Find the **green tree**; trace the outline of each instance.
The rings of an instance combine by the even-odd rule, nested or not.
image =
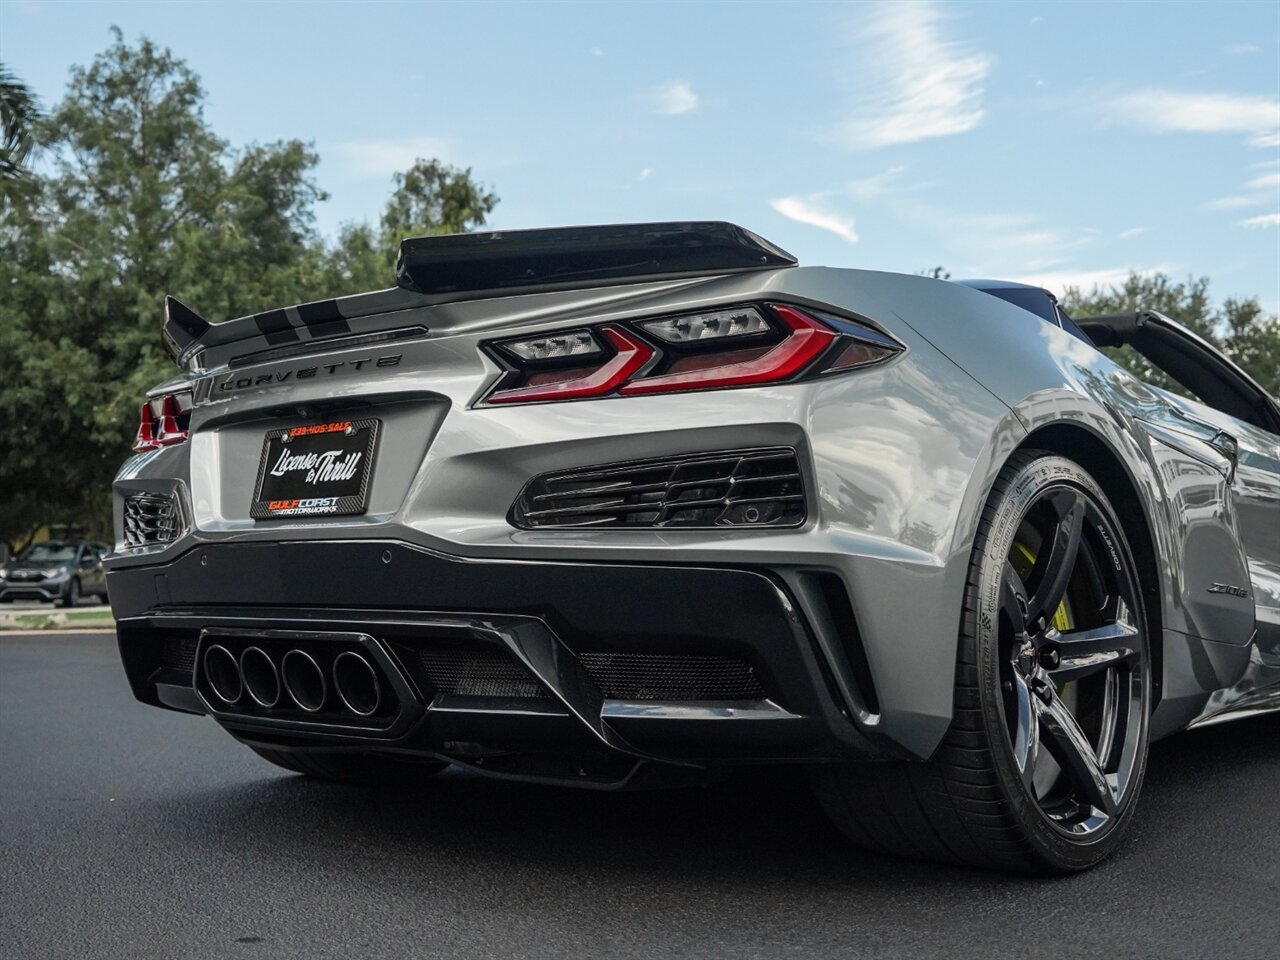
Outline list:
[[[40,117],[36,101],[30,90],[0,62],[0,207],[11,202],[13,195],[28,179],[25,164],[33,148],[35,140],[33,130]]]
[[[87,67],[74,69],[64,98],[34,133],[52,164],[50,175],[32,178],[30,201],[0,218],[0,400],[0,538],[14,540],[41,522],[76,523],[99,537],[107,532],[110,481],[136,429],[138,406],[148,387],[174,373],[159,338],[161,298],[169,292],[216,318],[246,314],[267,305],[311,299],[324,281],[322,255],[312,225],[313,205],[324,197],[311,176],[318,157],[308,145],[294,141],[231,149],[204,121],[200,80],[183,61],[146,39],[129,46],[116,30],[114,43]]]
[[[1208,293],[1209,279],[1204,277],[1177,282],[1164,273],[1141,275],[1133,272],[1121,285],[1108,287],[1096,286],[1088,292],[1068,287],[1061,302],[1069,314],[1081,316],[1127,312],[1148,309],[1164,314],[1192,330],[1223,351],[1274,396],[1280,396],[1280,317],[1264,312],[1257,298],[1227,299],[1219,307],[1213,304]],[[1129,347],[1104,351],[1144,380],[1176,392],[1184,392],[1181,388]]]
[[[0,132],[4,138],[0,148],[0,172],[7,175],[19,172],[19,167],[24,163],[34,144],[33,128],[40,118],[34,94],[0,61]]]
[[[406,237],[469,232],[481,227],[499,201],[498,197],[474,181],[470,168],[460,170],[439,161],[418,159],[407,171],[395,174],[393,191],[377,229],[365,223],[345,224],[328,258],[329,274],[337,287],[332,293],[345,294],[388,286],[394,281],[393,269],[400,241]]]

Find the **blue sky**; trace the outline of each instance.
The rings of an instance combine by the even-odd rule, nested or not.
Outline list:
[[[390,175],[421,154],[468,167],[503,198],[490,223],[510,228],[592,222],[715,218],[742,223],[811,263],[913,272],[943,264],[957,276],[998,276],[1062,286],[1116,281],[1131,269],[1210,276],[1214,297],[1258,295],[1270,310],[1280,309],[1280,3],[674,3],[149,3],[0,0],[0,57],[50,105],[60,99],[71,64],[86,63],[109,42],[113,23],[132,41],[144,33],[184,57],[204,80],[211,126],[235,144],[293,137],[313,141],[322,158],[317,178],[332,198],[318,210],[317,227],[330,234],[345,220],[377,219],[390,189]]]

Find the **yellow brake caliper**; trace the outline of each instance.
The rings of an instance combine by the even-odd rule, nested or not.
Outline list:
[[[1020,542],[1015,542],[1013,546],[1019,556],[1025,563],[1025,567],[1015,563],[1015,569],[1019,576],[1025,579],[1030,573],[1034,565],[1035,556],[1026,545]],[[1066,602],[1065,597],[1055,612],[1053,618],[1053,626],[1060,632],[1067,632],[1071,626],[1071,621]]]

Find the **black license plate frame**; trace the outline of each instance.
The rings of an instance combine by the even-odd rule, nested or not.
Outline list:
[[[264,436],[250,512],[254,520],[286,519],[361,515],[367,511],[382,423],[376,418],[330,420],[323,423],[297,424],[267,431]]]

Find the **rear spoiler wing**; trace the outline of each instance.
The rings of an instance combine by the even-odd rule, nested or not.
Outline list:
[[[504,294],[712,275],[796,266],[796,258],[740,226],[724,222],[671,222],[508,231],[413,238],[402,241],[396,268],[397,286],[427,295]]]
[[[348,319],[445,302],[561,290],[709,276],[797,266],[796,258],[746,229],[727,222],[703,221],[568,227],[408,238],[401,243],[395,269],[397,287],[388,290],[310,303],[213,324],[175,298],[166,296],[163,336],[167,351],[181,367],[203,348],[263,335],[271,342],[297,340],[302,329],[310,340],[348,333]]]

